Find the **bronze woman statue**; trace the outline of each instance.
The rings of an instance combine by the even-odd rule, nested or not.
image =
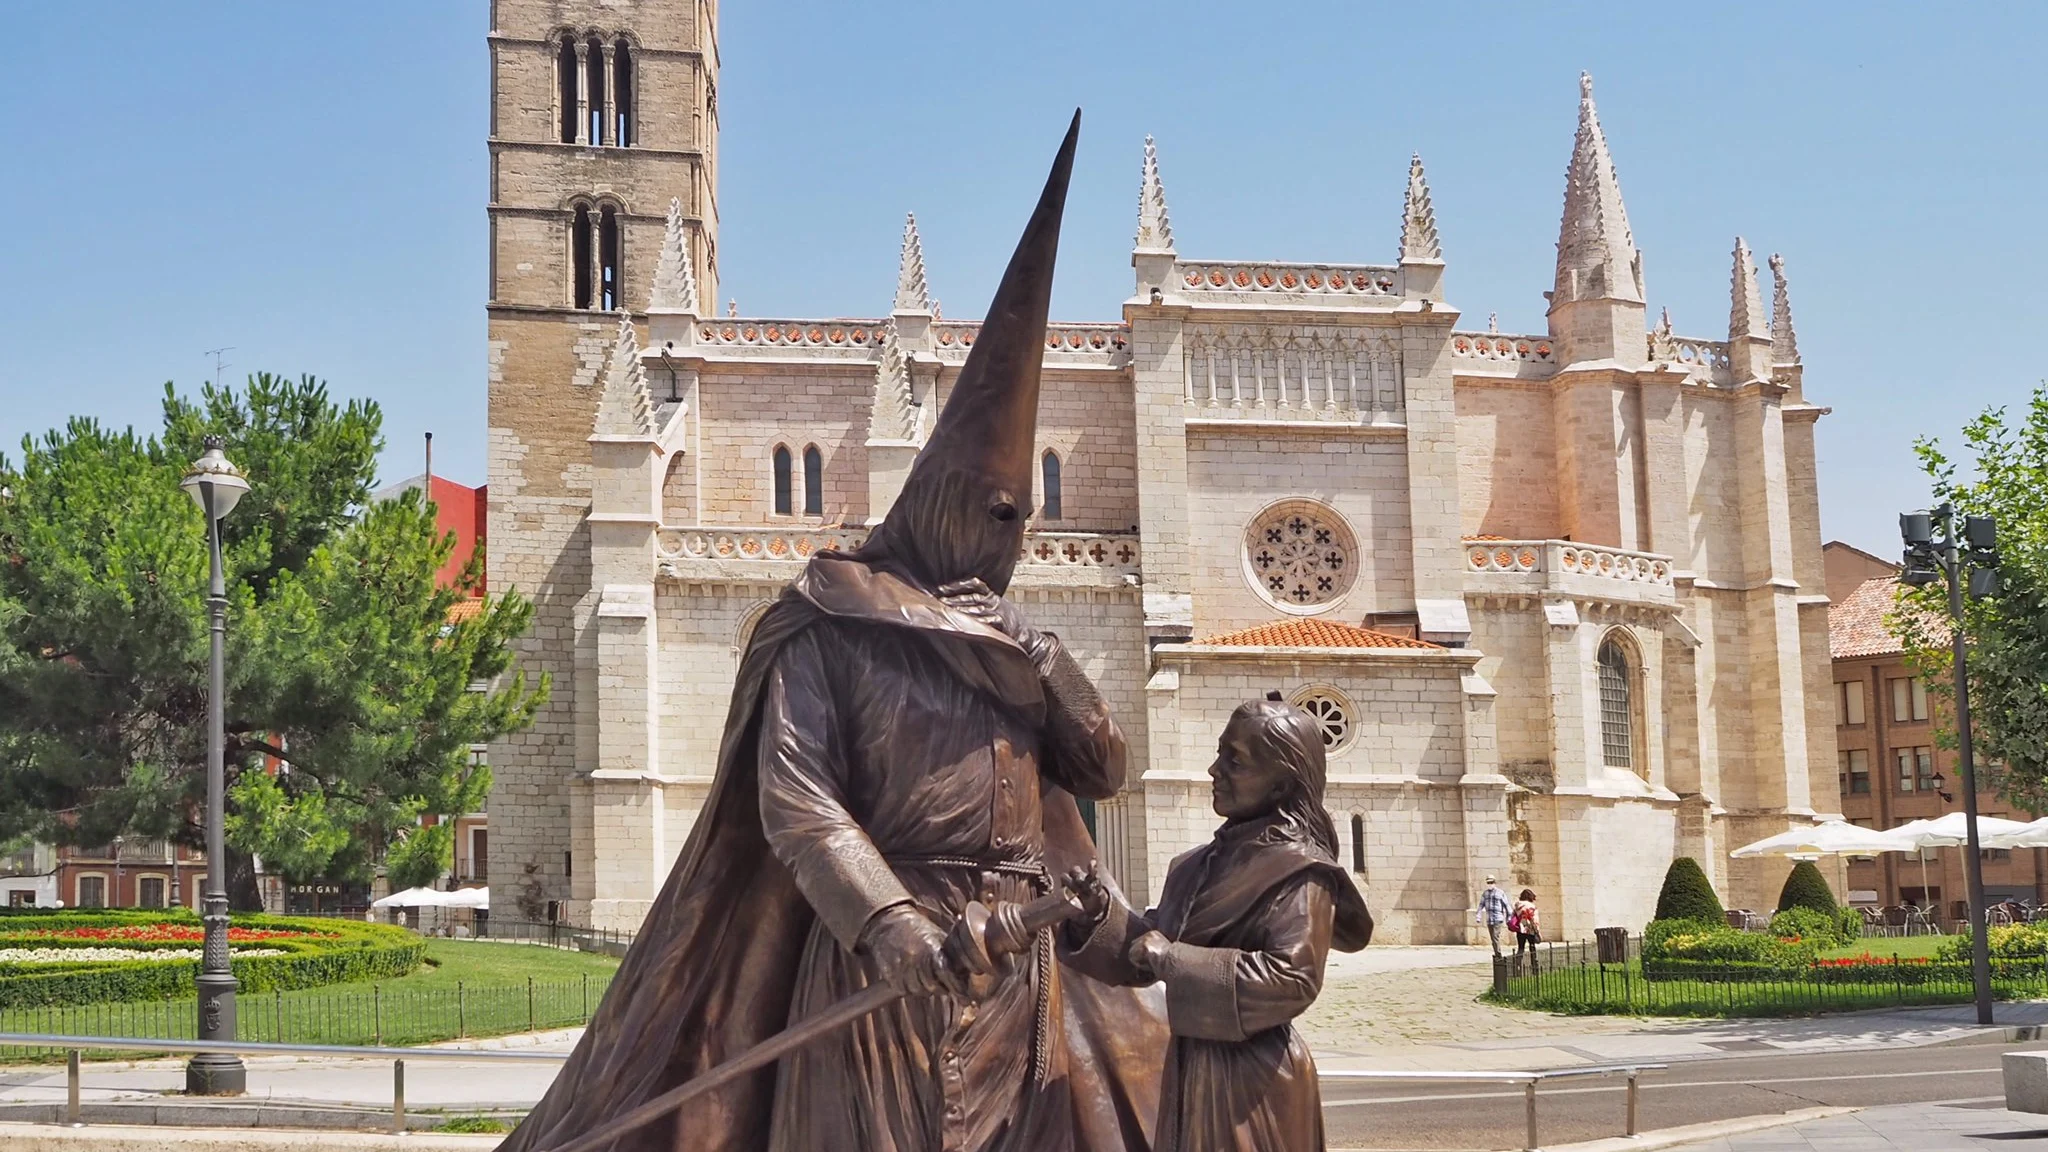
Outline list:
[[[542,1152],[594,1129],[876,983],[911,995],[614,1143],[618,1152],[1068,1152],[1148,1148],[1164,1029],[1157,1002],[1060,974],[1052,938],[965,993],[944,935],[970,901],[1026,901],[1094,852],[1072,796],[1111,797],[1125,779],[1126,745],[1094,687],[1054,636],[1031,627],[1005,596],[1031,510],[1035,420],[1054,259],[1079,114],[932,435],[883,522],[855,554],[819,553],[756,626],[739,670],[713,788],[689,841],[590,1028],[546,1097],[500,1152]]]
[[[1211,769],[1213,808],[1226,821],[1210,843],[1180,856],[1171,864],[1158,908],[1139,916],[1104,887],[1089,892],[1090,873],[1079,869],[1069,877],[1089,907],[1090,920],[1066,926],[1077,969],[1120,985],[1164,982],[1173,1041],[1166,1063],[1156,1148],[1163,1152],[1309,1152],[1325,1147],[1316,1069],[1309,1048],[1290,1024],[1319,994],[1327,950],[1357,951],[1369,942],[1373,924],[1362,897],[1337,858],[1336,833],[1323,804],[1327,759],[1317,722],[1274,694],[1236,709],[1221,738]]]

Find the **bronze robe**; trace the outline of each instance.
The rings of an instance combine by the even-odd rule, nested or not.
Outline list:
[[[757,625],[742,661],[712,790],[691,837],[576,1051],[539,1105],[501,1146],[501,1152],[542,1152],[746,1051],[785,1027],[837,981],[865,981],[849,957],[825,958],[832,924],[844,920],[836,902],[816,910],[766,840],[759,773],[766,749],[789,734],[767,722],[771,672],[808,665],[781,660],[784,649],[817,631],[863,628],[888,638],[882,646],[905,658],[921,646],[945,665],[949,685],[972,685],[981,709],[1000,699],[1028,720],[1048,704],[1035,665],[1015,643],[951,611],[910,585],[849,557],[821,553]],[[1084,1152],[1145,1152],[1157,1108],[1158,1050],[1164,1042],[1163,1004],[1155,997],[1074,979],[1051,1006],[1066,1079],[1048,1088],[1071,1112],[1057,1123],[1036,1098],[1032,1114]],[[795,1123],[819,1097],[799,1084],[785,1097],[775,1068],[767,1068],[686,1105],[675,1116],[619,1138],[614,1152],[752,1152],[767,1147],[775,1123]],[[938,1054],[919,1047],[933,1032],[932,1020],[905,1009],[846,1038],[856,1052],[878,1052],[877,1029],[890,1029],[891,1058],[924,1061],[930,1075],[871,1071],[820,1057],[848,1049],[824,1046],[803,1063],[806,1073],[884,1084],[903,1096],[841,1101],[888,1115],[882,1126],[836,1128],[803,1148],[922,1150],[925,1143],[878,1143],[929,1117]],[[1092,857],[1094,851],[1071,796],[1048,784],[1038,807],[1014,813],[1027,841],[1035,819],[1047,869],[1055,875]],[[1003,720],[1004,737],[1043,756],[1061,743],[1014,732]],[[864,665],[828,669],[836,691],[868,678]],[[934,880],[907,878],[906,892],[935,905]],[[981,716],[992,744],[999,727],[992,716]],[[1031,1037],[1019,1035],[1014,1045],[1031,1050]],[[1003,1078],[978,1070],[979,1084]]]
[[[1290,1024],[1320,993],[1325,960],[1332,944],[1351,952],[1368,941],[1373,923],[1355,886],[1339,865],[1280,818],[1228,822],[1209,843],[1173,861],[1157,908],[1143,915],[1115,908],[1085,941],[1069,931],[1076,969],[1111,983],[1136,984],[1146,980],[1125,958],[1130,942],[1155,929],[1173,942],[1161,966],[1173,1042],[1166,1061],[1156,1145],[1157,1152],[1311,1152],[1325,1147],[1317,1074],[1311,1051]]]

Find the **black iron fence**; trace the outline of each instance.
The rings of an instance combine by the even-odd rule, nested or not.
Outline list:
[[[599,1005],[612,977],[605,974],[566,980],[528,980],[523,983],[455,983],[452,987],[414,988],[354,985],[286,992],[243,993],[237,997],[237,1040],[283,1044],[400,1046],[584,1025]],[[196,1039],[196,1005],[193,999],[93,1004],[0,1011],[0,1032],[133,1037],[167,1041]],[[22,1061],[52,1056],[48,1050],[0,1048],[0,1060]]]
[[[1492,999],[1523,1007],[1565,1013],[1634,1015],[1785,1016],[1879,1008],[1971,1002],[1974,989],[1969,961],[1888,956],[1878,947],[1854,959],[1823,959],[1799,965],[1644,958],[1640,936],[1538,945],[1534,951],[1497,959]],[[2040,956],[1993,957],[1993,990],[2001,999],[2048,996],[2048,952]]]

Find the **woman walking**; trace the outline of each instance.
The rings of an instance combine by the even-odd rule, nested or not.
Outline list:
[[[1536,964],[1536,944],[1541,940],[1539,915],[1534,889],[1524,888],[1510,913],[1509,924],[1516,937],[1516,959],[1518,966],[1524,953],[1528,955],[1532,971]]]

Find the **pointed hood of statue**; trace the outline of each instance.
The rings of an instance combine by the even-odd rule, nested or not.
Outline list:
[[[1062,217],[1078,136],[1080,113],[1077,109],[1035,209],[1007,267],[973,345],[927,443],[915,461],[900,494],[862,552],[866,559],[887,558],[927,588],[976,576],[998,592],[1006,588],[1021,548],[1025,521],[1031,513],[1036,421],[1050,297]]]

